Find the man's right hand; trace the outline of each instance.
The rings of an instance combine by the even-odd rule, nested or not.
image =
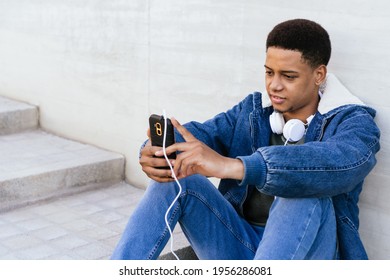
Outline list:
[[[139,162],[142,167],[143,172],[150,178],[156,181],[161,182],[169,182],[173,181],[172,173],[165,158],[164,157],[158,158],[154,156],[157,151],[161,150],[161,147],[151,146],[150,135],[149,129],[147,135],[148,133],[149,140],[145,146],[141,151],[141,156]],[[158,167],[168,167],[168,168],[164,169]]]

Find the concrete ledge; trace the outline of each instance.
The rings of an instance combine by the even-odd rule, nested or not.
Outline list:
[[[189,247],[186,247],[176,250],[175,253],[179,258],[181,260],[198,260],[198,258],[191,246],[187,246]],[[163,260],[176,260],[176,258],[172,253],[168,253],[163,255],[158,259]]]
[[[106,182],[115,183],[124,180],[124,169],[125,161],[122,155],[99,149],[95,147],[68,140],[37,130],[29,132],[9,135],[4,135],[0,137],[0,191],[0,209],[9,209],[18,205],[29,204],[36,201],[64,194],[76,193],[85,188],[90,188]]]
[[[2,97],[0,97],[0,135],[15,133],[29,129],[34,129],[38,127],[38,121],[39,115],[37,107],[24,103],[16,101]]]

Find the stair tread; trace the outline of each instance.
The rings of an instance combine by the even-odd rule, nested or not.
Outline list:
[[[32,105],[22,102],[17,101],[0,96],[0,113],[2,113],[20,110],[32,109],[34,110],[37,108],[33,105]]]
[[[123,159],[122,155],[97,148],[93,146],[80,143],[62,138],[45,132],[40,130],[36,130],[15,134],[6,135],[0,137],[0,182],[6,180],[47,172],[104,161],[119,159]]]
[[[48,199],[78,193],[82,191],[102,187],[102,185],[120,182],[124,179],[124,157],[117,153],[111,152],[89,145],[62,138],[37,129],[30,131],[0,136],[0,212],[9,210]]]

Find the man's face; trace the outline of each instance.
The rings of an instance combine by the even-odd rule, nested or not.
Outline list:
[[[308,117],[316,112],[319,100],[318,89],[322,75],[326,75],[326,67],[323,74],[319,73],[319,68],[314,69],[302,59],[300,52],[273,47],[267,49],[265,66],[266,88],[274,109],[282,113],[286,121],[292,118],[296,118],[305,121]]]

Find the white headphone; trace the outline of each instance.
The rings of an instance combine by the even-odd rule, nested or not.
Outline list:
[[[287,141],[298,142],[304,135],[307,127],[315,115],[308,116],[307,120],[307,125],[304,124],[301,120],[297,119],[291,119],[286,124],[282,113],[274,111],[270,116],[270,125],[273,133],[279,134],[283,134]]]

